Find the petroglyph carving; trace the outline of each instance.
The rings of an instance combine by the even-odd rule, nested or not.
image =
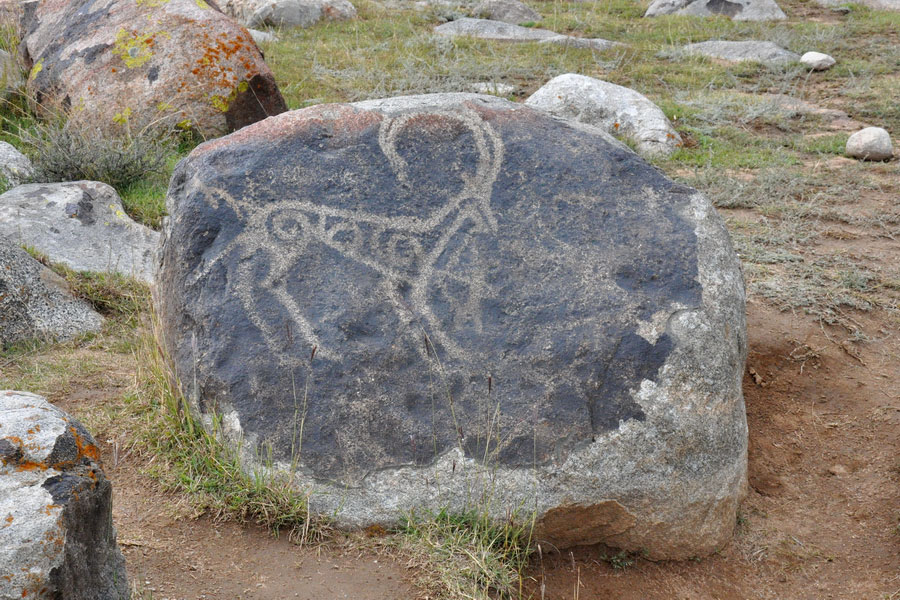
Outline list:
[[[450,357],[459,358],[463,351],[429,305],[429,291],[452,285],[454,290],[465,289],[467,298],[461,310],[471,317],[470,325],[480,332],[478,305],[488,291],[475,249],[465,241],[474,234],[497,233],[498,223],[490,207],[492,189],[503,162],[503,143],[494,129],[472,110],[457,112],[415,112],[381,120],[378,143],[398,181],[415,192],[418,185],[398,147],[399,137],[422,121],[433,122],[438,118],[440,128],[459,127],[471,141],[477,159],[474,172],[461,174],[462,189],[446,191],[447,199],[429,214],[388,216],[362,210],[341,208],[304,199],[302,189],[298,189],[297,196],[266,204],[250,198],[235,198],[221,188],[205,187],[207,202],[224,202],[244,224],[241,233],[219,249],[213,244],[188,283],[195,285],[229,257],[238,252],[236,273],[228,273],[248,317],[261,332],[271,353],[285,366],[298,367],[308,356],[285,355],[283,348],[284,331],[258,312],[256,299],[261,292],[273,295],[289,317],[294,334],[300,334],[309,346],[317,348],[316,356],[328,360],[341,360],[341,348],[325,346],[316,332],[315,324],[291,292],[290,271],[304,253],[315,250],[309,246],[319,243],[377,272],[381,279],[380,287],[403,322],[416,322]],[[263,277],[258,271],[261,256],[269,268]],[[421,353],[429,351],[422,344]]]

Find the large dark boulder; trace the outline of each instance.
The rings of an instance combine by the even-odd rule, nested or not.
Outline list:
[[[112,503],[111,484],[104,474],[99,459],[99,451],[93,439],[80,423],[39,396],[25,392],[0,391],[0,576],[0,598],[88,600],[127,600],[130,595],[123,556],[116,543],[116,535],[112,523]]]
[[[405,509],[479,506],[496,515],[537,513],[540,537],[561,546],[602,541],[630,548],[647,548],[655,556],[689,556],[712,550],[729,537],[746,476],[746,424],[740,384],[745,355],[744,291],[740,268],[721,220],[704,196],[677,184],[598,130],[486,95],[448,94],[316,107],[284,114],[199,147],[177,167],[170,186],[159,284],[159,307],[171,356],[192,406],[209,425],[218,412],[225,436],[242,447],[248,466],[262,462],[293,474],[297,485],[310,492],[311,506],[350,526],[395,521]]]
[[[215,3],[201,0],[32,0],[24,5],[22,51],[30,71],[26,87],[29,96],[39,113],[57,117],[60,111],[89,129],[110,132],[136,132],[147,125],[159,122],[189,126],[207,137],[218,136],[287,109],[270,70],[247,30],[219,11]]]

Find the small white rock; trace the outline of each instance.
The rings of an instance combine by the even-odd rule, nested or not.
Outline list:
[[[483,82],[473,83],[470,89],[474,92],[482,94],[489,94],[504,97],[509,96],[516,91],[516,87],[514,85],[503,83]]]
[[[835,59],[829,55],[817,52],[807,52],[801,57],[800,62],[813,71],[820,71],[829,69],[836,63]]]
[[[253,39],[255,43],[259,44],[266,43],[271,43],[279,41],[279,38],[275,35],[269,32],[252,29],[247,29]]]
[[[846,146],[846,154],[851,157],[867,160],[878,161],[892,159],[893,151],[891,139],[889,134],[885,129],[877,127],[868,127],[851,135],[848,140]]]

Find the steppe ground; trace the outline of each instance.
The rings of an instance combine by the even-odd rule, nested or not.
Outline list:
[[[387,6],[363,0],[357,20],[277,33],[282,40],[263,48],[291,108],[411,93],[466,91],[475,81],[514,84],[513,100],[522,100],[553,76],[572,71],[633,87],[661,106],[685,139],[684,148],[655,164],[668,175],[704,191],[721,211],[743,262],[747,284],[750,349],[744,387],[750,433],[750,490],[740,510],[733,542],[712,556],[679,562],[654,562],[609,548],[588,547],[562,553],[544,547],[526,557],[519,529],[492,529],[473,515],[436,517],[395,531],[372,530],[346,536],[307,516],[303,499],[277,483],[239,473],[231,457],[179,411],[179,400],[165,381],[151,333],[148,291],[127,280],[65,273],[80,292],[110,317],[103,334],[74,343],[11,348],[0,354],[0,387],[38,392],[83,420],[103,447],[105,466],[115,488],[115,520],[137,598],[542,598],[900,599],[900,305],[900,161],[867,164],[842,157],[847,135],[865,124],[885,127],[900,141],[900,13],[872,11],[853,4],[834,10],[799,0],[781,0],[788,22],[763,24],[677,17],[642,19],[646,0],[605,0],[584,3],[528,2],[545,17],[539,25],[562,33],[624,41],[629,47],[607,51],[436,38],[430,28],[465,11],[446,8],[415,10],[400,2]],[[798,53],[813,50],[829,53],[839,61],[830,71],[812,74],[795,65],[780,68],[671,57],[676,46],[709,39],[768,39]],[[148,225],[159,227],[168,172],[191,145],[183,143],[168,157],[166,172],[119,184],[128,212]],[[19,146],[33,120],[16,102],[5,109],[4,138]]]

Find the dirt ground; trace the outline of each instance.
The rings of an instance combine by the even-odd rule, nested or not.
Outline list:
[[[531,598],[548,600],[609,598],[616,599],[900,599],[900,354],[897,330],[873,315],[855,316],[871,339],[863,344],[850,343],[845,329],[824,327],[809,316],[783,313],[753,301],[748,306],[749,353],[744,382],[750,439],[749,493],[742,505],[734,541],[715,555],[691,561],[654,563],[635,556],[612,560],[616,550],[593,546],[537,557],[525,583]],[[182,497],[161,492],[153,479],[142,473],[145,459],[122,451],[121,434],[99,431],[96,436],[104,449],[104,462],[115,489],[114,518],[132,581],[142,600],[256,599],[426,599],[411,583],[415,575],[398,555],[364,548],[350,540],[322,546],[301,549],[283,537],[276,539],[257,527],[218,522],[207,515],[196,517]],[[78,404],[111,401],[118,392],[75,390],[57,404],[78,413]]]

